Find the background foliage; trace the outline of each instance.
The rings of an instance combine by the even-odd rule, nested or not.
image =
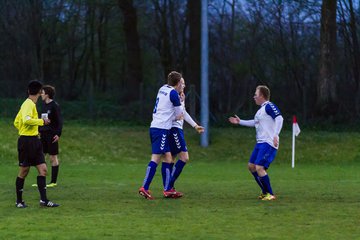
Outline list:
[[[187,82],[189,94],[194,94],[194,100],[187,105],[194,105],[192,115],[199,116],[200,71],[200,11],[201,1],[153,0],[149,1],[127,0],[0,0],[0,70],[1,98],[21,98],[25,96],[26,84],[31,79],[37,78],[57,87],[57,99],[66,107],[76,108],[78,103],[88,117],[96,119],[104,115],[117,119],[127,120],[126,116],[136,116],[141,119],[150,117],[156,91],[165,81],[167,73],[172,69],[182,72]],[[251,116],[255,109],[251,100],[256,84],[266,84],[272,89],[272,99],[280,108],[287,119],[293,114],[299,115],[304,122],[321,120],[355,122],[360,112],[360,90],[358,26],[360,10],[358,2],[354,0],[332,0],[328,1],[308,0],[208,0],[210,55],[210,95],[212,120],[220,122],[225,114],[240,113]],[[329,22],[326,13],[332,13]],[[325,35],[331,30],[335,35]],[[190,93],[190,85],[195,86]],[[5,114],[10,111],[4,107]]]

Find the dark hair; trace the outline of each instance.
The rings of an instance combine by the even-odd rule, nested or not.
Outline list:
[[[168,77],[167,81],[168,79],[168,85],[172,86],[176,86],[179,82],[181,80],[182,76],[181,74],[175,71],[173,71],[169,73]]]
[[[44,85],[42,89],[44,90],[44,93],[48,95],[50,99],[53,99],[55,95],[56,91],[55,93],[55,87],[54,87],[50,85]]]
[[[35,95],[39,93],[42,88],[42,86],[43,86],[41,82],[37,80],[33,80],[29,82],[28,87],[28,94],[31,95]]]
[[[263,85],[258,85],[256,89],[260,90],[259,91],[263,96],[265,100],[269,100],[270,98],[270,90],[267,86]]]

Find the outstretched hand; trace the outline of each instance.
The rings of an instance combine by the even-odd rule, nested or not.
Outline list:
[[[204,132],[205,130],[205,128],[201,126],[197,125],[194,127],[196,131],[200,134]]]
[[[232,116],[234,117],[229,117],[229,119],[228,119],[230,123],[235,124],[240,124],[240,118],[236,115]]]

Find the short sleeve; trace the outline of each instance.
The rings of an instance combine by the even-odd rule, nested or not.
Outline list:
[[[172,102],[175,107],[180,106],[181,106],[180,99],[178,92],[175,90],[171,90],[170,95],[170,101]]]
[[[278,107],[274,104],[270,102],[271,103],[269,103],[265,106],[265,110],[268,115],[269,115],[274,119],[279,116],[281,116],[281,113]]]

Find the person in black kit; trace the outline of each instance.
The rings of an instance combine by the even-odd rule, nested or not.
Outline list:
[[[39,127],[39,130],[43,147],[44,154],[48,153],[50,158],[52,168],[51,175],[51,180],[50,184],[47,184],[47,187],[57,187],[57,180],[59,169],[59,162],[58,158],[59,148],[58,142],[60,138],[62,131],[62,124],[63,126],[61,111],[58,103],[53,100],[55,95],[55,87],[48,85],[44,85],[42,90],[41,95],[43,102],[42,109],[39,117],[43,118],[47,118],[51,121],[49,125]]]

